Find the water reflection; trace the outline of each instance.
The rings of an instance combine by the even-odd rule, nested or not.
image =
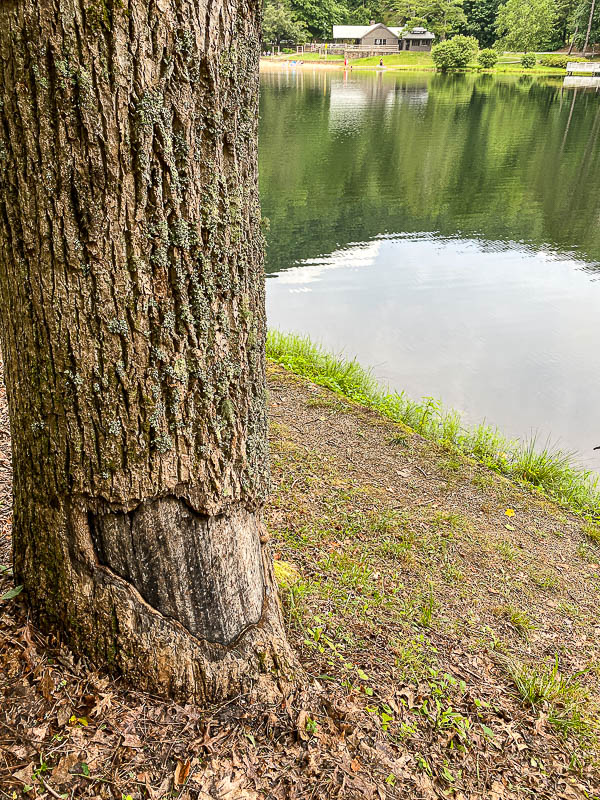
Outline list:
[[[465,412],[474,421],[485,417],[511,435],[552,434],[563,446],[580,449],[586,462],[600,467],[590,448],[600,440],[598,406],[600,379],[596,352],[600,331],[600,287],[593,277],[600,275],[600,198],[597,188],[600,175],[600,100],[594,92],[562,90],[561,83],[464,75],[327,73],[316,71],[263,75],[261,122],[261,190],[264,214],[270,219],[267,300],[270,325],[303,332],[375,366],[378,376],[416,396],[431,393]]]

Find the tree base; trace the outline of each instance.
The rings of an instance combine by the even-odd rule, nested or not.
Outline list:
[[[30,548],[16,548],[25,558],[16,559],[15,572],[25,589],[42,628],[64,636],[74,651],[86,654],[97,666],[106,666],[112,674],[121,675],[138,688],[164,696],[199,703],[219,701],[249,690],[264,679],[290,681],[298,665],[285,636],[269,550],[261,517],[238,506],[225,516],[209,517],[197,514],[178,498],[168,497],[147,501],[129,513],[72,508],[66,517],[51,511],[54,524],[43,527],[55,533],[48,549],[60,557],[47,560],[61,569],[40,574],[40,563],[27,557]]]

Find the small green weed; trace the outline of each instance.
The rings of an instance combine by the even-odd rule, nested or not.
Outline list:
[[[531,579],[534,584],[540,588],[549,590],[557,587],[559,581],[558,577],[555,573],[548,570],[540,570],[532,569],[529,573]]]
[[[511,605],[505,605],[496,610],[496,613],[507,620],[516,629],[518,633],[525,637],[537,627],[526,612]]]
[[[418,620],[419,625],[426,628],[432,627],[431,626],[434,614],[437,606],[434,593],[433,584],[430,583],[428,593],[423,597]]]
[[[583,532],[585,536],[589,539],[589,541],[597,545],[600,545],[600,525],[596,523],[587,522],[583,527]]]
[[[401,681],[418,681],[423,677],[435,654],[435,648],[427,644],[423,635],[422,633],[418,637],[410,638],[405,641],[394,641],[390,643],[390,648],[395,655],[395,663],[396,677]]]
[[[518,555],[518,551],[511,545],[511,543],[505,540],[502,540],[495,544],[495,550],[506,560],[511,562],[516,560]]]

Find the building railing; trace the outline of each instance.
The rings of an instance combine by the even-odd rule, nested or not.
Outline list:
[[[336,44],[328,44],[311,43],[304,45],[297,45],[297,51],[299,54],[305,52],[318,52],[323,55],[329,53],[360,57],[370,55],[382,55],[399,52],[399,45],[374,45]]]

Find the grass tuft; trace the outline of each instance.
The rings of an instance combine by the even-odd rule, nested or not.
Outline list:
[[[535,708],[543,707],[547,709],[549,723],[565,735],[573,735],[582,741],[596,740],[600,727],[596,712],[590,705],[589,691],[581,683],[578,676],[566,677],[558,669],[558,656],[553,665],[530,665],[522,662],[513,656],[502,659],[503,665],[513,682],[521,698],[526,704]]]
[[[267,337],[267,356],[272,360],[320,385],[377,411],[395,422],[404,424],[426,438],[452,446],[497,472],[542,490],[546,495],[576,511],[600,518],[600,487],[592,472],[578,465],[574,459],[574,454],[560,450],[549,443],[540,448],[535,439],[527,442],[507,439],[497,430],[485,424],[472,428],[465,428],[457,411],[447,409],[434,397],[426,397],[419,401],[412,400],[403,392],[391,392],[382,387],[355,359],[349,360],[329,352],[314,343],[307,337],[270,330]]]

